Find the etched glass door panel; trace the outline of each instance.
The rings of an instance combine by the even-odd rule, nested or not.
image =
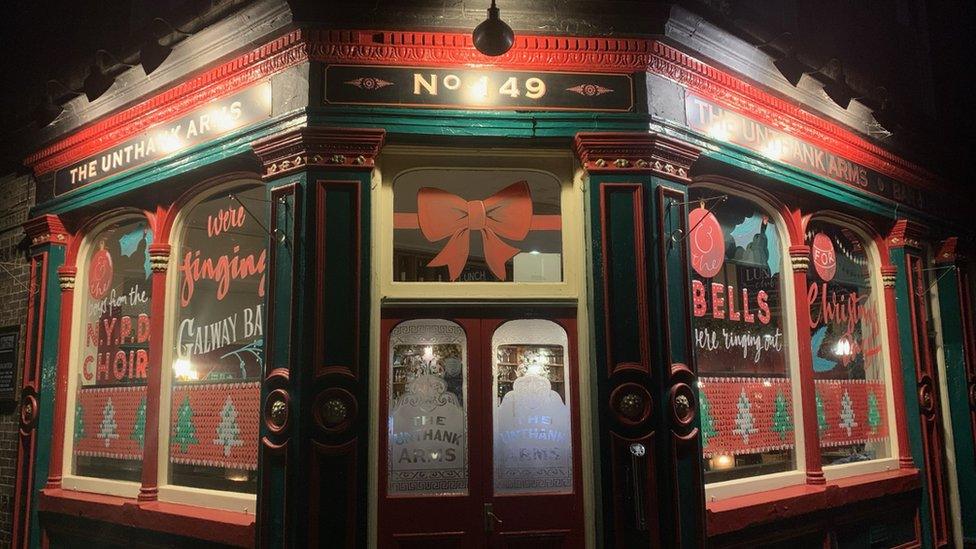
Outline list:
[[[390,334],[388,399],[390,403],[388,456],[389,477],[388,494],[401,496],[466,495],[468,488],[468,458],[466,449],[467,419],[466,408],[467,350],[465,333],[461,327],[451,321],[422,319],[402,322]]]
[[[547,320],[512,320],[500,326],[492,337],[493,375],[493,417],[494,489],[496,494],[571,493],[573,484],[572,465],[572,440],[568,362],[568,339],[565,330],[555,323]]]

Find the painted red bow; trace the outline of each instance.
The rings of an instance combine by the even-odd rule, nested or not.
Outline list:
[[[519,181],[501,190],[487,199],[467,201],[444,190],[428,187],[421,188],[418,192],[418,222],[423,235],[428,241],[433,242],[451,237],[441,252],[427,265],[433,267],[447,265],[452,282],[459,277],[469,257],[471,231],[481,231],[486,261],[491,271],[500,280],[506,280],[505,263],[521,251],[503,241],[500,237],[515,241],[522,241],[528,234],[532,219],[532,201],[527,181]]]

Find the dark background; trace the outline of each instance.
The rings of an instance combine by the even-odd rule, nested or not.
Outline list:
[[[858,98],[893,115],[894,122],[885,126],[895,133],[879,143],[945,177],[953,184],[965,185],[976,134],[971,96],[976,88],[971,54],[976,28],[976,1],[872,0],[686,0],[679,3],[755,44],[790,32],[790,46],[809,60],[839,59],[844,68],[844,78]],[[238,9],[248,0],[6,0],[0,23],[3,84],[0,88],[0,171],[6,173],[17,167],[28,149],[37,146],[29,116],[49,88],[60,92],[60,86],[46,84],[53,78],[79,90],[97,49],[106,49],[122,61],[136,62],[139,43],[163,29],[152,18],[160,16],[179,28],[199,24],[208,12]],[[545,33],[636,35],[660,33],[667,3],[629,0],[500,0],[501,15],[518,30]],[[436,27],[469,30],[482,19],[488,0],[291,0],[297,18],[338,26]]]

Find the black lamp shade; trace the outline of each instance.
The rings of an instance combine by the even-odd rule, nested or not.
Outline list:
[[[144,70],[145,74],[149,74],[156,70],[168,57],[172,53],[172,48],[161,44],[156,40],[150,39],[143,43],[140,49],[140,63]]]
[[[842,108],[847,109],[853,97],[851,93],[845,85],[833,82],[829,82],[823,86],[823,90],[828,97]]]
[[[89,101],[93,101],[105,93],[114,83],[114,78],[106,74],[97,64],[93,64],[90,68],[89,74],[84,81],[84,91]]]
[[[775,60],[774,64],[779,71],[793,86],[797,86],[803,75],[810,71],[805,65],[792,56],[788,56],[783,58]]]
[[[514,43],[514,33],[511,27],[500,19],[500,13],[493,1],[491,6],[488,10],[488,18],[475,28],[472,35],[474,46],[481,53],[488,56],[500,56],[510,50]]]

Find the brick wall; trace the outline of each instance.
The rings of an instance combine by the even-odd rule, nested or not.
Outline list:
[[[28,277],[27,248],[22,223],[28,219],[28,212],[34,201],[33,177],[28,176],[2,176],[0,180],[0,326],[21,325],[17,377],[19,382],[23,362]],[[11,541],[13,498],[17,452],[17,416],[15,403],[5,402],[0,404],[0,547],[8,547]]]

